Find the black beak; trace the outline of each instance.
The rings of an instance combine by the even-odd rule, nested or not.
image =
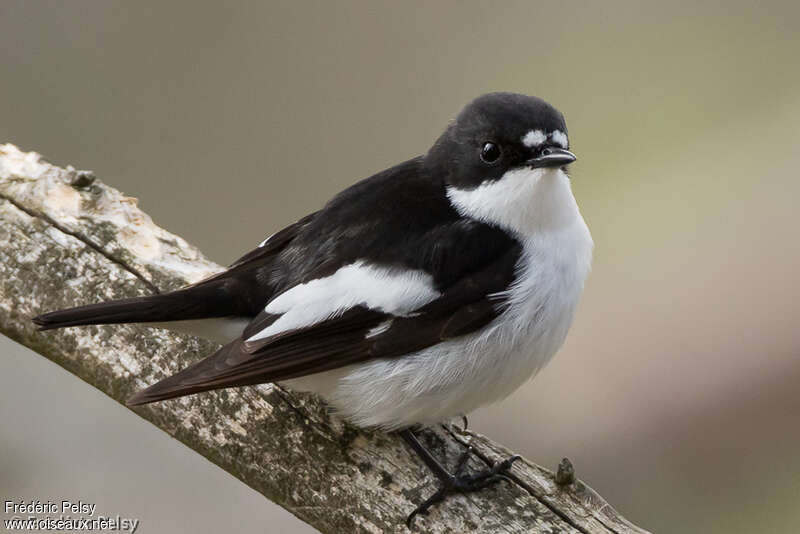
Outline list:
[[[552,147],[546,147],[538,157],[532,158],[526,161],[526,165],[535,168],[560,167],[576,161],[577,157],[571,152],[564,149]]]

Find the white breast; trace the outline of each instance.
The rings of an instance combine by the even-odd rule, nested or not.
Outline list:
[[[490,325],[477,332],[398,358],[372,361],[287,382],[291,387],[315,391],[323,396],[343,416],[360,426],[377,426],[389,429],[418,424],[431,424],[474,410],[477,406],[503,399],[544,366],[563,343],[590,267],[592,240],[571,193],[567,176],[559,170],[522,170],[470,191],[449,191],[450,199],[462,215],[500,225],[515,232],[523,245],[523,252],[517,266],[516,279],[507,292],[507,307]]]

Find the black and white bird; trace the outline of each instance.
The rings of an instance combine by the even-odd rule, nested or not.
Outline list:
[[[414,428],[447,420],[508,396],[546,364],[564,342],[590,267],[593,242],[574,198],[565,168],[577,158],[571,153],[563,114],[540,98],[510,93],[490,93],[469,103],[425,154],[389,168],[342,191],[319,210],[274,234],[223,272],[195,284],[170,293],[114,301],[48,313],[33,319],[43,330],[79,325],[145,322],[225,342],[216,353],[134,395],[128,403],[137,405],[215,389],[274,382],[319,394],[341,416],[359,426],[400,431],[444,485],[416,511],[423,511],[450,491],[468,491],[484,486],[509,467],[514,457],[483,473],[457,477],[447,472],[415,438]]]

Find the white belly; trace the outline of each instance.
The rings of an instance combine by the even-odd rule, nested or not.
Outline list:
[[[517,267],[517,278],[506,294],[508,306],[492,323],[479,331],[402,357],[372,361],[286,382],[292,388],[317,392],[342,416],[360,426],[374,426],[391,429],[417,424],[433,424],[473,410],[481,405],[497,401],[507,396],[544,366],[561,346],[567,333],[590,266],[592,241],[583,219],[578,215],[574,222],[561,228],[540,232],[524,241],[524,252]]]

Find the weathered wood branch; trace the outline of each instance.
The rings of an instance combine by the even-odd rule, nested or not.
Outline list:
[[[204,277],[220,269],[189,244],[155,225],[132,199],[101,183],[89,172],[54,167],[35,154],[22,152],[12,145],[0,145],[0,331],[64,367],[120,402],[141,388],[175,372],[216,348],[212,344],[160,330],[133,326],[85,327],[38,333],[29,318],[54,309],[176,288]],[[397,436],[361,431],[328,416],[325,407],[312,396],[299,396],[275,384],[207,393],[137,408],[136,412],[322,532],[404,532],[404,517],[433,489],[431,476]],[[424,532],[561,532],[612,533],[645,532],[626,521],[588,486],[564,476],[558,485],[551,472],[524,459],[513,465],[513,483],[503,483],[467,496],[455,497],[416,520],[415,529]],[[484,462],[508,456],[510,451],[480,435],[456,430],[434,429],[426,433],[426,442],[451,466],[464,447],[459,442],[471,442]]]

